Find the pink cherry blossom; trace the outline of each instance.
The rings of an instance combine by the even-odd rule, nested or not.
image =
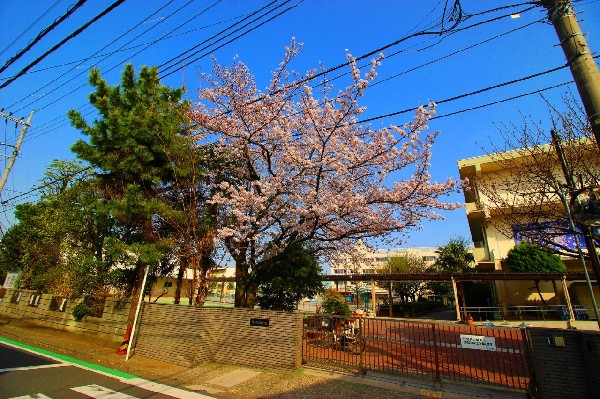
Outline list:
[[[315,97],[313,83],[286,69],[301,47],[294,42],[286,50],[284,59],[272,74],[272,80],[265,92],[259,91],[247,67],[239,61],[228,67],[215,64],[212,76],[203,76],[206,86],[200,93],[200,100],[190,116],[203,138],[214,137],[214,150],[217,156],[232,160],[235,165],[228,182],[215,183],[210,201],[219,207],[218,234],[236,262],[236,306],[253,306],[253,294],[260,284],[251,278],[262,261],[276,255],[294,241],[308,241],[321,255],[328,256],[350,249],[359,241],[371,238],[389,238],[391,233],[402,233],[419,227],[424,220],[442,218],[437,211],[456,209],[460,204],[442,202],[440,198],[459,189],[459,183],[451,179],[439,183],[431,180],[429,173],[431,150],[436,134],[428,131],[427,121],[435,112],[435,103],[417,108],[413,120],[402,125],[374,129],[356,122],[364,110],[357,102],[375,75],[383,55],[376,57],[363,79],[353,58],[349,56],[351,84],[334,95],[332,86],[320,87],[321,98]]]

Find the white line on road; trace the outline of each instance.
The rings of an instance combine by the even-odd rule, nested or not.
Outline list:
[[[127,383],[149,391],[170,396],[174,398],[181,399],[214,399],[214,397],[209,396],[193,392],[188,391],[181,389],[139,378],[125,380]]]
[[[69,366],[66,364],[62,363],[60,364],[51,364],[45,365],[20,367],[8,368],[0,369],[0,373],[7,372],[17,371],[30,370],[35,370],[49,368],[62,367]]]
[[[81,393],[89,397],[96,399],[137,399],[135,397],[112,390],[95,384],[90,385],[71,388],[70,389],[76,392]]]
[[[22,396],[10,398],[8,399],[53,399],[41,393],[37,393],[39,394],[32,395]]]

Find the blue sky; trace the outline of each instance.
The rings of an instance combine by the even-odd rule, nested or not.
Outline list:
[[[441,34],[441,30],[450,28],[455,20],[439,25],[446,2],[437,0],[406,1],[294,0],[235,0],[187,1],[126,0],[112,11],[43,59],[28,72],[0,90],[0,109],[23,118],[35,109],[32,125],[1,197],[0,220],[3,230],[14,222],[12,215],[16,203],[35,200],[36,191],[31,192],[53,159],[71,159],[70,146],[82,136],[68,124],[66,114],[69,109],[79,108],[88,113],[87,96],[91,90],[86,84],[89,67],[97,65],[111,84],[117,84],[124,63],[131,62],[138,68],[142,65],[161,65],[198,44],[200,52],[171,69],[159,68],[164,83],[176,87],[185,85],[192,100],[198,87],[198,73],[211,71],[211,56],[228,65],[236,55],[249,66],[260,87],[266,87],[272,69],[281,61],[284,46],[294,37],[305,46],[292,67],[299,72],[318,67],[332,68],[345,63],[347,51],[357,57],[399,41],[383,51],[385,58],[374,83],[360,103],[367,108],[364,118],[376,117],[416,107],[431,101],[440,102],[437,114],[441,116],[536,91],[572,80],[569,70],[565,69],[530,79],[526,77],[564,65],[565,59],[552,26],[546,21],[544,8],[518,2],[465,0],[460,2],[464,19],[451,31]],[[485,154],[483,148],[497,137],[495,124],[502,122],[519,122],[521,112],[542,120],[548,115],[540,95],[529,95],[519,99],[435,119],[430,124],[431,129],[441,130],[433,150],[431,170],[433,180],[444,181],[447,177],[458,178],[457,160]],[[36,0],[22,1],[0,0],[0,65],[4,63],[74,4],[76,0]],[[0,74],[0,86],[77,29],[111,5],[114,1],[88,1]],[[425,223],[422,229],[404,237],[404,246],[440,246],[452,237],[470,237],[463,209],[445,213],[446,220]],[[582,30],[592,51],[600,52],[600,0],[574,1]],[[412,117],[411,112],[371,121],[373,127],[404,123]],[[576,88],[572,84],[543,92],[546,98],[559,106],[562,93]],[[13,143],[18,132],[13,123],[1,124],[5,142]],[[451,101],[445,100],[515,80],[520,82]],[[258,20],[234,33],[230,32],[262,15]],[[330,73],[330,79],[348,70],[343,68]],[[333,81],[342,88],[347,82],[342,79]],[[462,202],[462,194],[447,199]],[[519,12],[521,18],[510,18],[510,14]]]

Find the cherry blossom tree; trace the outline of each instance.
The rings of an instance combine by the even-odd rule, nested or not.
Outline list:
[[[353,58],[348,54],[351,83],[335,94],[332,86],[323,79],[318,97],[309,83],[324,75],[314,70],[302,76],[288,69],[301,47],[292,40],[283,60],[273,72],[270,83],[264,92],[259,90],[248,68],[237,59],[229,68],[215,63],[212,75],[202,76],[207,86],[200,90],[200,101],[191,114],[200,135],[205,138],[215,137],[214,150],[217,156],[231,160],[229,172],[217,171],[211,202],[218,206],[218,234],[236,263],[236,283],[235,306],[254,307],[256,293],[261,283],[256,271],[291,245],[306,242],[320,255],[329,255],[348,250],[359,240],[384,238],[395,232],[402,233],[420,226],[424,220],[441,219],[438,211],[456,209],[459,204],[442,202],[440,198],[458,190],[459,183],[451,179],[440,183],[431,181],[429,170],[432,146],[437,133],[428,132],[427,122],[436,109],[433,103],[418,108],[413,120],[402,125],[374,129],[356,122],[365,109],[357,103],[373,77],[383,56],[373,60],[369,71],[362,75]]]

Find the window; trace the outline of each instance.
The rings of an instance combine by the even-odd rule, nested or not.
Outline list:
[[[334,269],[334,274],[346,274],[346,269]]]
[[[168,288],[172,287],[173,282],[171,281],[166,281],[164,284],[164,288]]]
[[[374,274],[374,269],[363,269],[362,272],[364,274]]]
[[[436,256],[429,255],[427,256],[423,256],[422,259],[423,261],[428,262],[432,262],[436,261]]]

